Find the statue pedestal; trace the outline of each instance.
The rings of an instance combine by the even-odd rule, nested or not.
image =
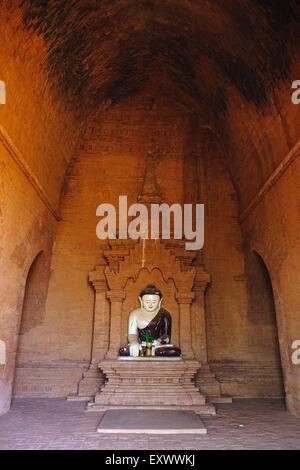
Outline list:
[[[205,398],[191,380],[201,365],[198,361],[179,358],[133,358],[129,357],[110,360],[104,360],[99,363],[99,367],[106,376],[107,382],[96,395],[93,402],[88,403],[87,411],[105,411],[111,409],[152,409],[175,410],[192,410],[198,414],[215,415],[215,406],[206,402]]]

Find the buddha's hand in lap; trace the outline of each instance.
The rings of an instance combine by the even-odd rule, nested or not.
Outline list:
[[[138,343],[134,343],[129,346],[130,352],[130,356],[137,357],[139,356],[140,346],[140,344]]]

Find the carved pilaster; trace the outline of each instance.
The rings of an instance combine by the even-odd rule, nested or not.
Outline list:
[[[93,321],[92,344],[91,361],[88,370],[84,374],[78,386],[78,397],[90,397],[94,395],[105,382],[103,373],[98,368],[98,364],[104,357],[108,349],[109,331],[109,306],[106,296],[107,284],[104,272],[106,263],[103,258],[99,265],[96,266],[94,270],[89,273],[89,280],[95,291],[95,295]]]
[[[207,349],[206,326],[205,303],[205,292],[208,285],[210,281],[210,275],[204,269],[202,265],[196,266],[196,275],[194,281],[194,285],[193,290],[195,297],[192,307],[192,345],[197,359],[203,363],[207,363]]]
[[[220,383],[216,378],[214,373],[212,372],[208,363],[207,346],[206,320],[205,301],[205,292],[210,282],[210,274],[206,272],[202,264],[198,260],[198,264],[194,267],[196,268],[196,273],[193,290],[195,297],[192,307],[192,343],[195,354],[201,365],[195,376],[195,385],[199,387],[200,392],[205,394],[210,401],[221,403],[227,403],[232,401],[230,397],[226,396],[227,397],[222,396]]]
[[[178,302],[179,306],[180,318],[180,346],[182,353],[183,359],[194,359],[195,356],[192,348],[191,331],[191,305],[194,298],[194,293],[190,291],[179,290],[176,294],[176,298]]]
[[[103,359],[107,351],[109,343],[109,325],[110,321],[109,314],[109,307],[106,296],[107,288],[107,281],[104,273],[105,263],[104,264],[96,266],[95,270],[89,273],[89,280],[93,285],[95,292],[94,317],[93,329],[92,352],[92,363],[96,364]]]
[[[123,289],[115,289],[107,292],[107,296],[110,301],[111,307],[110,335],[109,348],[107,353],[106,358],[112,359],[117,357],[120,346],[121,331],[122,309],[122,305],[126,295]]]

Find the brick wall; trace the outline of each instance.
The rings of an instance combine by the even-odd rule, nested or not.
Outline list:
[[[14,373],[14,369],[26,277],[30,266],[41,250],[49,267],[53,237],[59,215],[60,194],[68,155],[80,128],[79,122],[63,102],[58,101],[48,79],[44,65],[46,54],[45,46],[35,35],[24,32],[17,16],[2,9],[3,16],[0,37],[2,48],[2,60],[5,65],[1,70],[1,78],[6,84],[6,104],[0,106],[0,234],[0,339],[6,343],[6,353],[5,364],[0,364],[0,413],[9,410]],[[46,297],[48,275],[44,272],[40,280],[43,285],[40,294],[41,309]],[[44,318],[41,311],[39,322]]]

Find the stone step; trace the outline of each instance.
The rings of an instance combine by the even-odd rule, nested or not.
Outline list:
[[[111,405],[107,404],[103,405],[99,404],[92,404],[87,405],[86,411],[97,412],[103,412],[107,410],[120,410],[124,409],[135,410],[180,410],[189,410],[193,411],[197,414],[202,415],[215,415],[216,413],[215,407],[211,404],[195,405],[154,405],[156,406],[138,405],[131,406],[125,405]]]

